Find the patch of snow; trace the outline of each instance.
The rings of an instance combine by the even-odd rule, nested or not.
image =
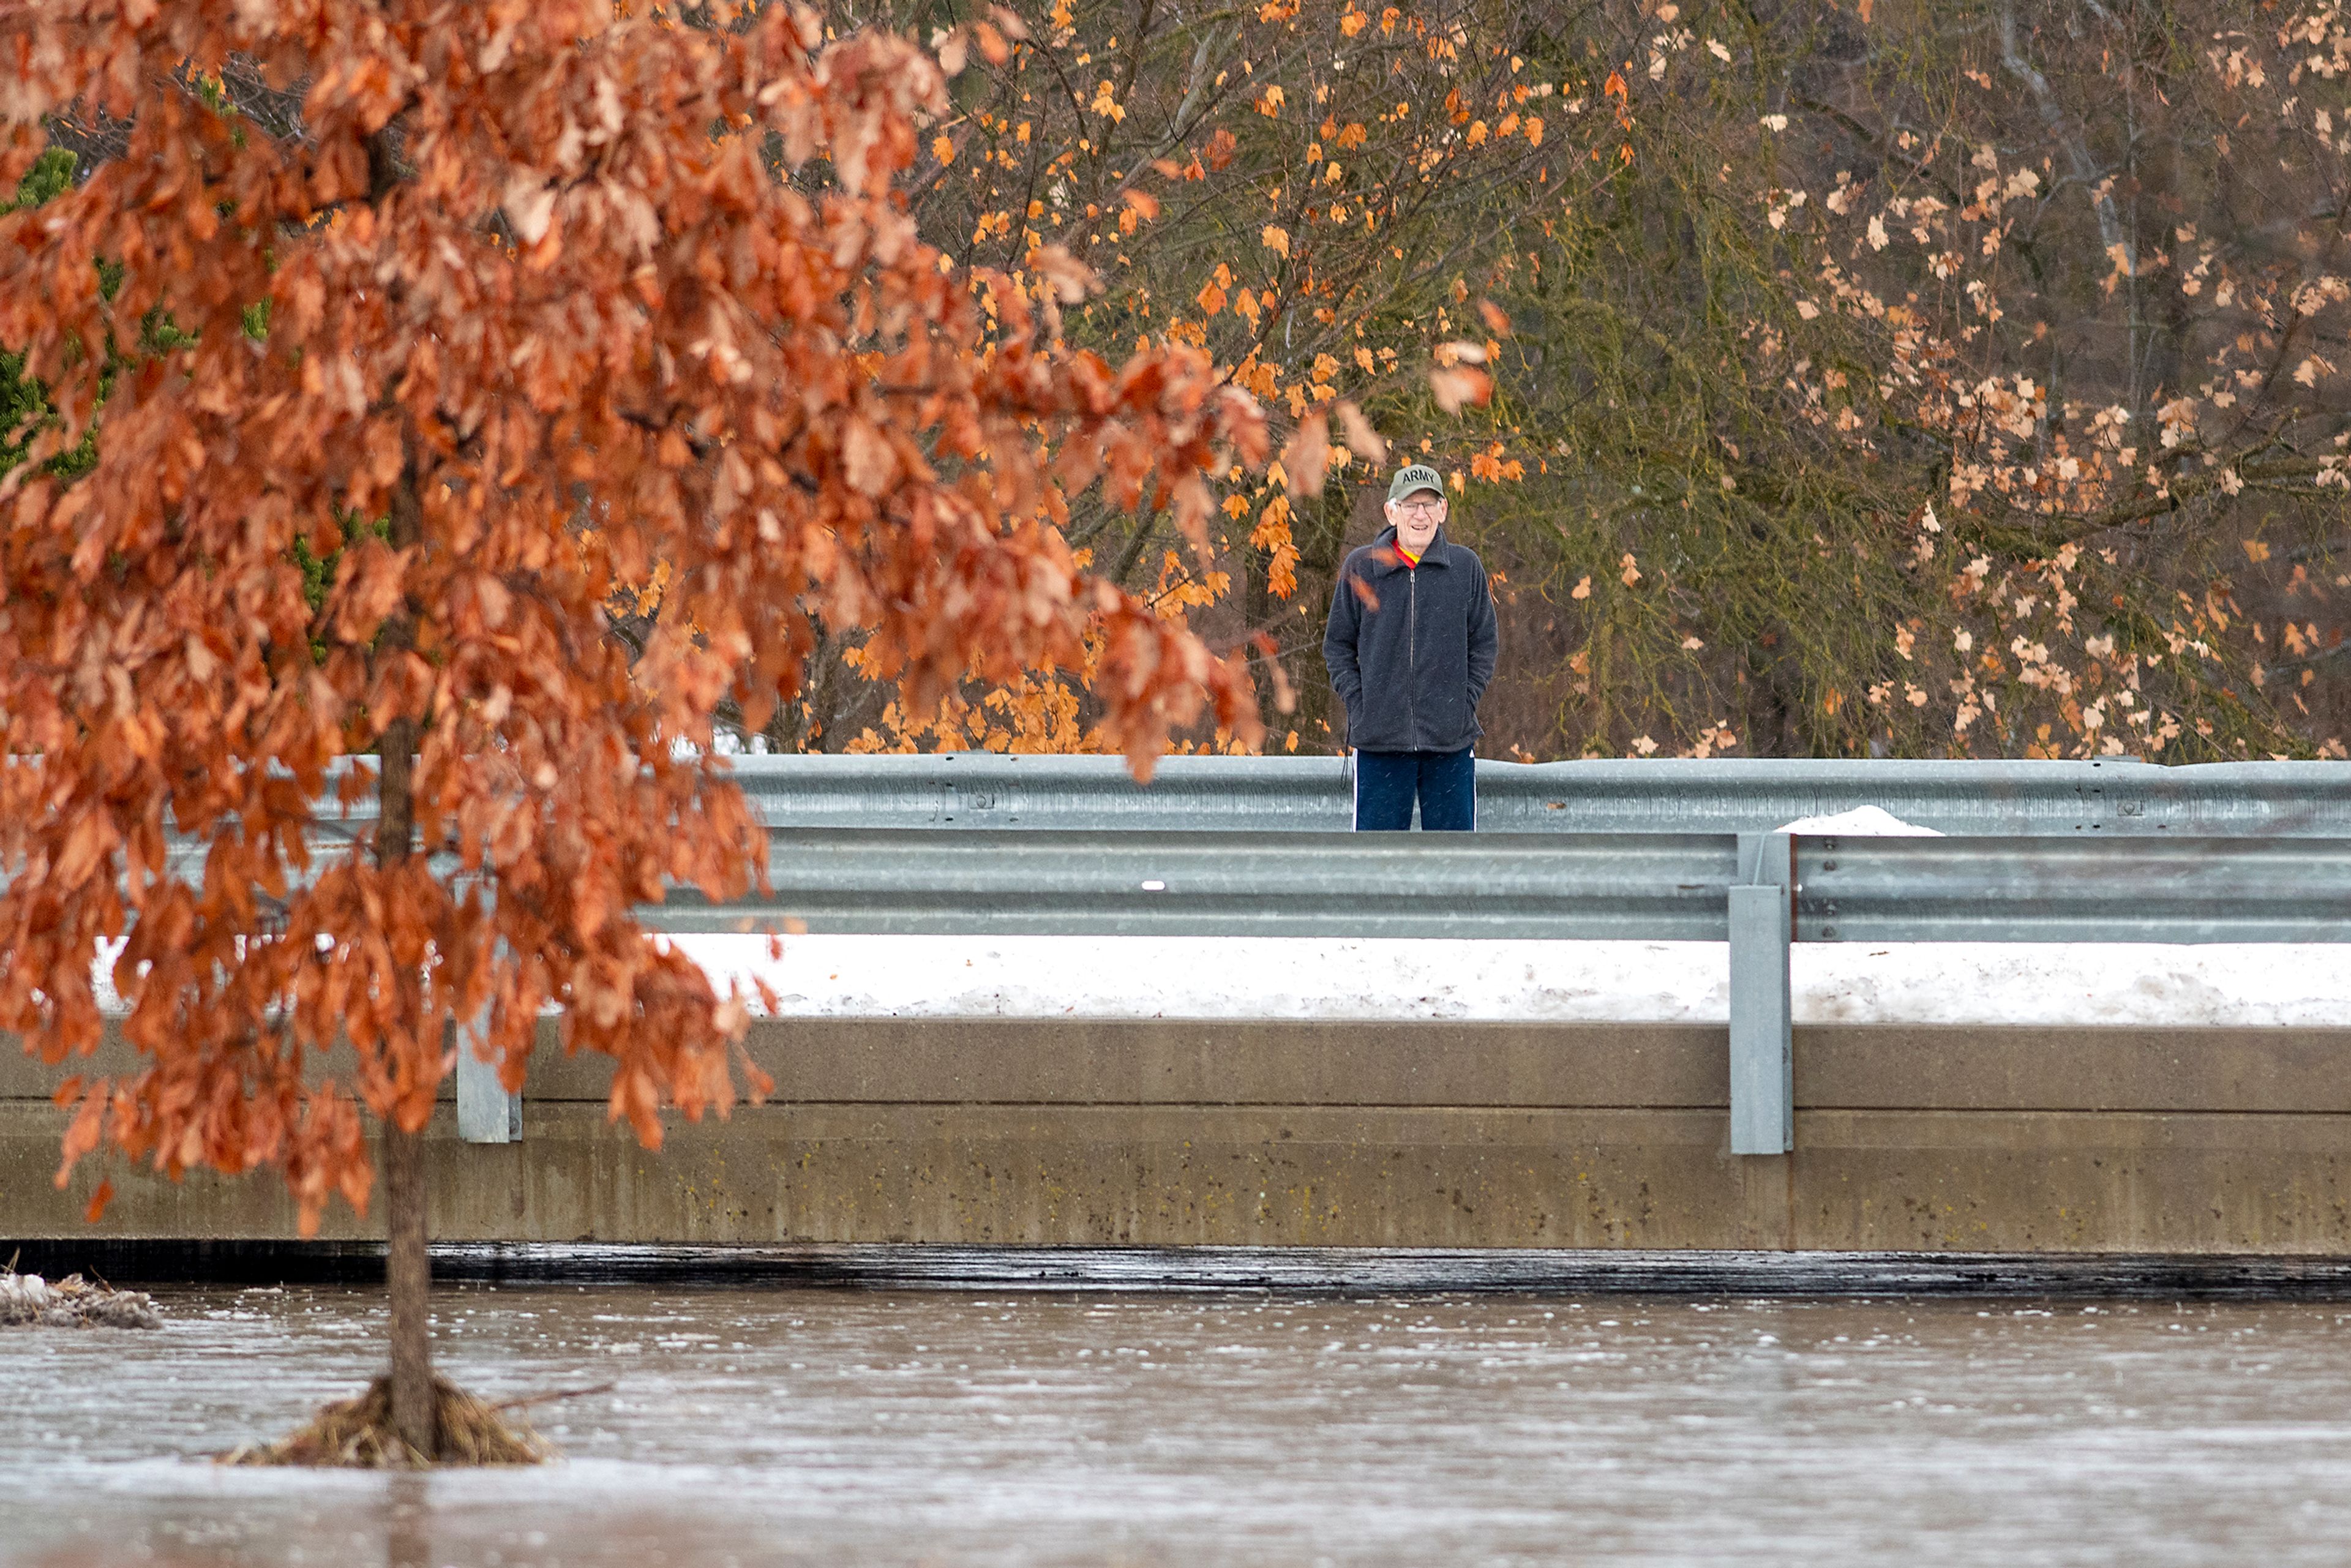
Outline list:
[[[1432,1020],[1724,1023],[1728,1020],[1728,949],[1720,943],[1290,938],[806,936],[786,938],[781,961],[769,961],[763,936],[702,934],[670,937],[723,987],[760,976],[779,994],[779,1017]],[[1799,1023],[1882,1023],[2106,1027],[2203,1026],[2340,1028],[2351,1014],[2351,969],[2335,945],[1953,944],[1798,944],[1792,956],[1794,1015]]]
[[[721,989],[765,977],[787,1018],[1022,1018],[1593,1022],[1725,1024],[1729,1014],[1728,950],[1723,943],[1433,939],[823,935],[785,937],[781,960],[769,960],[762,934],[677,934],[661,937],[700,963]],[[2351,1019],[2351,967],[2339,945],[1932,944],[1798,943],[1791,951],[1792,1001],[1797,1023],[2342,1028]],[[104,944],[92,975],[102,1009],[122,1011],[110,976],[120,941]],[[1855,834],[1846,813],[1816,831]]]
[[[1833,835],[1853,837],[1903,836],[1946,836],[1938,830],[1906,821],[1875,805],[1863,805],[1839,813],[1802,818],[1782,825],[1778,831],[1821,836]]]
[[[759,975],[778,993],[781,1017],[821,1017],[1349,1019],[1684,1019],[1728,1018],[1727,948],[1706,943],[1101,936],[805,936],[786,937],[781,962],[768,959],[765,936],[697,933],[668,938],[725,985]]]

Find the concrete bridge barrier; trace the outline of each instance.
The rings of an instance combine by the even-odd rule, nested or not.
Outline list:
[[[465,1144],[444,1106],[431,1152],[433,1234],[444,1240],[760,1244],[803,1242],[2331,1254],[2351,1251],[2351,1029],[1797,1025],[1793,1152],[1734,1157],[1729,1146],[1726,1028],[1712,1024],[903,1019],[771,1020],[756,1027],[750,1050],[778,1082],[770,1102],[695,1125],[671,1114],[659,1153],[607,1122],[602,1061],[565,1060],[549,1038],[535,1057],[518,1143]],[[290,1239],[294,1216],[274,1177],[181,1181],[88,1161],[66,1190],[52,1185],[64,1115],[47,1101],[57,1074],[12,1051],[0,1058],[0,1238]],[[338,1204],[321,1235],[348,1239],[379,1233]],[[118,1188],[103,1222],[86,1226],[81,1212],[102,1174]],[[131,1067],[128,1049],[110,1044],[90,1070]]]

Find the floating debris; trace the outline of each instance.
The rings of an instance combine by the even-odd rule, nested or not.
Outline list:
[[[86,1281],[77,1273],[51,1284],[37,1274],[19,1273],[11,1269],[0,1270],[0,1325],[89,1326],[146,1329],[161,1329],[164,1322],[149,1295]]]
[[[416,1469],[436,1464],[454,1466],[530,1465],[543,1462],[550,1456],[547,1445],[527,1425],[508,1422],[500,1410],[437,1376],[434,1379],[435,1453],[422,1456],[398,1435],[392,1422],[390,1376],[377,1376],[359,1396],[328,1405],[305,1427],[273,1443],[244,1445],[218,1458],[227,1465]]]

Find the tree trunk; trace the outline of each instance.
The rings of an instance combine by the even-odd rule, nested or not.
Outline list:
[[[382,1151],[385,1176],[392,1419],[401,1438],[428,1460],[437,1457],[429,1322],[430,1267],[425,1207],[423,1128],[409,1132],[399,1125],[397,1108],[385,1120]],[[403,715],[386,723],[379,742],[379,816],[374,848],[379,866],[388,871],[402,864],[414,851],[413,768],[420,727],[416,718]],[[390,542],[395,549],[417,544],[423,532],[413,445],[391,500]],[[387,620],[379,642],[380,651],[405,650],[413,644],[413,619],[405,604]],[[412,1003],[408,1023],[416,1028],[423,998],[406,987]]]
[[[423,1134],[406,1132],[387,1120],[383,1135],[388,1240],[387,1281],[389,1299],[392,1423],[403,1441],[428,1459],[437,1457],[429,1315],[429,1257],[425,1215]]]
[[[436,1456],[429,1320],[429,1257],[425,1207],[423,1129],[411,1132],[400,1127],[396,1112],[385,1119],[382,1147],[388,1243],[387,1284],[390,1301],[392,1403],[394,1427],[410,1448],[429,1459]],[[380,864],[391,867],[410,853],[413,825],[413,772],[416,724],[405,717],[385,726],[380,754],[380,809],[376,849]],[[406,643],[407,621],[402,614],[392,629],[402,645]]]

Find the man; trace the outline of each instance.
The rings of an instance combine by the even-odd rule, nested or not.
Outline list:
[[[1447,504],[1442,477],[1428,465],[1412,465],[1394,476],[1384,510],[1389,525],[1374,542],[1347,556],[1335,584],[1323,651],[1333,687],[1346,706],[1350,742],[1356,751],[1355,830],[1407,831],[1417,801],[1423,831],[1474,831],[1476,708],[1495,667],[1498,638],[1488,576],[1475,553],[1444,538]]]

